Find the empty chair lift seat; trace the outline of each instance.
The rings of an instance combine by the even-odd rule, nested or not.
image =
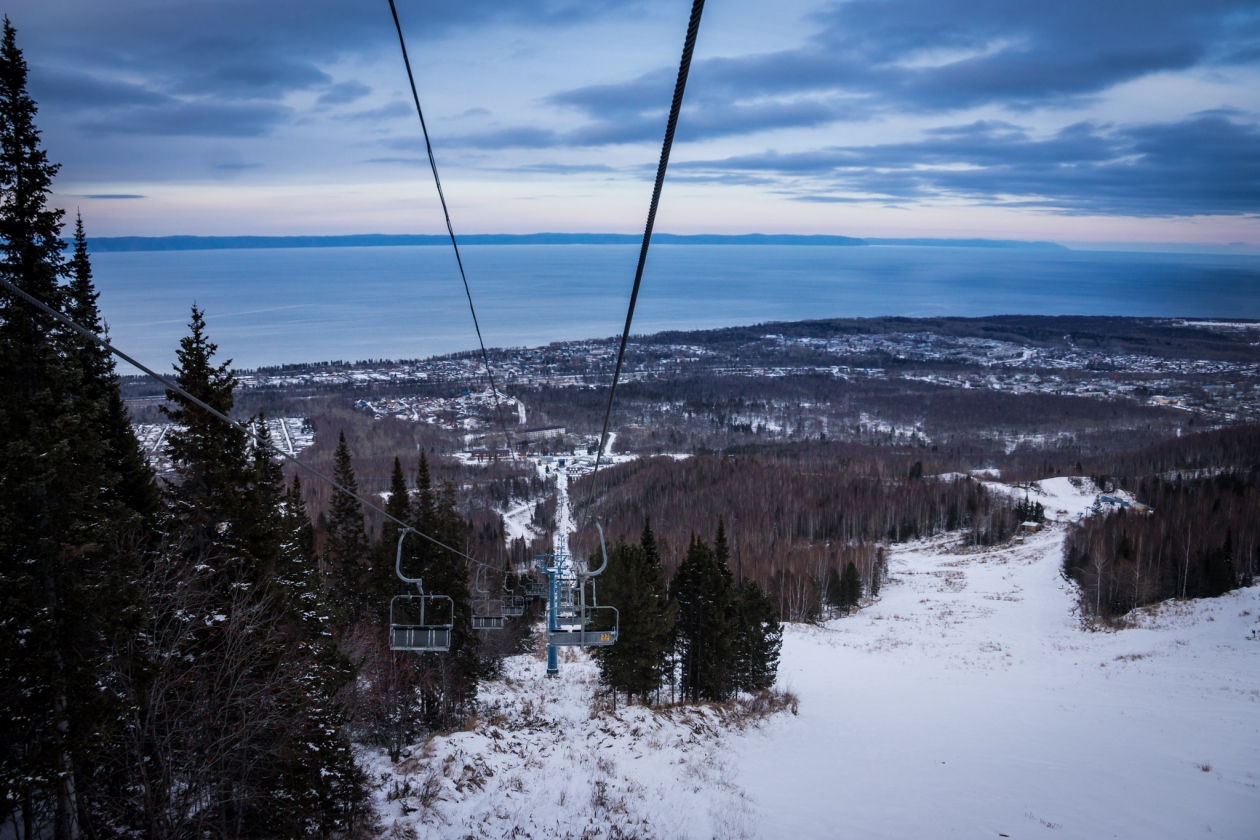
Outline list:
[[[444,595],[400,595],[393,598],[390,605],[390,650],[409,650],[419,652],[447,652],[450,648],[453,625],[454,607],[453,599]]]

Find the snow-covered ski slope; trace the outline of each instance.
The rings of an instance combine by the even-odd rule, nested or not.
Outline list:
[[[800,697],[799,714],[781,712],[759,726],[725,730],[712,710],[660,714],[639,708],[591,714],[594,670],[581,656],[563,665],[560,680],[544,680],[541,660],[520,656],[509,661],[509,680],[485,687],[485,710],[474,730],[436,739],[397,769],[373,756],[374,772],[429,785],[425,808],[417,795],[386,801],[387,785],[380,792],[386,826],[413,827],[420,837],[899,838],[983,837],[1178,838],[1260,839],[1260,587],[1211,600],[1168,604],[1137,617],[1135,627],[1118,631],[1085,629],[1076,612],[1072,586],[1061,578],[1061,521],[1020,544],[987,550],[962,549],[953,536],[895,548],[880,602],[821,627],[790,626],[786,631],[779,683]],[[1045,483],[1039,499],[1060,521],[1082,514],[1095,497],[1061,479]]]

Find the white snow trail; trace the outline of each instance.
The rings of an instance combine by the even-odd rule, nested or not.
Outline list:
[[[706,708],[662,713],[639,708],[594,712],[595,667],[581,652],[565,650],[559,679],[546,679],[540,654],[509,658],[503,679],[483,686],[481,715],[470,731],[436,737],[395,768],[379,752],[364,755],[375,778],[432,780],[433,799],[421,809],[415,796],[386,801],[387,783],[377,794],[386,826],[413,827],[420,837],[725,838],[941,838],[945,837],[1206,838],[1257,839],[1260,825],[1260,586],[1209,600],[1166,604],[1138,615],[1131,630],[1086,629],[1077,613],[1074,586],[1060,575],[1064,529],[1093,504],[1094,488],[1057,478],[1028,489],[1057,521],[1018,544],[982,550],[962,548],[956,535],[893,548],[890,579],[876,604],[820,627],[787,626],[778,683],[800,697],[799,716],[781,713],[754,729],[724,730],[715,711]]]

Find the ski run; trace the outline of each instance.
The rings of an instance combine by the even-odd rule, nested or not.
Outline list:
[[[582,652],[565,649],[559,679],[545,679],[542,652],[508,658],[503,679],[483,685],[479,714],[466,731],[434,737],[393,766],[382,753],[364,753],[388,836],[432,838],[985,838],[1257,838],[1260,831],[1260,586],[1239,590],[1217,599],[1169,603],[1136,613],[1124,629],[1090,627],[1078,615],[1073,587],[1060,573],[1063,535],[1069,521],[1089,513],[1098,495],[1089,484],[1064,478],[1042,481],[1030,489],[1052,521],[1020,542],[989,549],[967,548],[953,535],[892,547],[889,576],[878,600],[851,616],[817,626],[787,625],[778,684],[800,701],[770,715],[744,707],[608,708],[597,701],[597,670]]]

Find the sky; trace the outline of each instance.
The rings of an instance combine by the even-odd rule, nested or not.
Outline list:
[[[1083,242],[1260,244],[1260,3],[1255,0],[1059,0],[1049,3],[991,0],[708,0],[656,229],[676,233],[814,233],[888,237],[985,237]],[[255,235],[443,232],[443,223],[386,0],[17,0],[6,8],[30,67],[30,85],[51,159],[62,163],[54,203],[82,211],[90,235]],[[455,231],[464,233],[641,232],[690,6],[686,0],[397,0]]]

